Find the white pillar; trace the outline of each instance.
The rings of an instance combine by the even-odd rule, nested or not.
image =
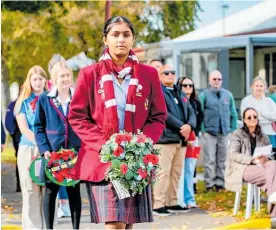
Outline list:
[[[253,79],[254,67],[254,48],[251,40],[249,39],[248,38],[248,42],[246,46],[246,94],[249,94],[250,92],[250,86]]]

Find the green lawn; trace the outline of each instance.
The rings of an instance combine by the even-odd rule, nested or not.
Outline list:
[[[233,215],[233,210],[235,197],[235,193],[233,192],[228,191],[218,192],[212,191],[214,192],[205,192],[205,187],[204,182],[200,181],[199,180],[198,187],[198,194],[196,194],[196,199],[197,203],[201,209],[208,211],[214,216],[229,216]],[[245,212],[246,194],[247,190],[247,186],[244,186],[241,199],[240,208],[238,214],[234,217],[239,221],[244,220]],[[265,203],[261,203],[261,210],[260,212],[256,212],[252,211],[251,218],[252,219],[269,218],[269,215],[267,211],[267,204]],[[254,206],[251,208],[254,209]]]

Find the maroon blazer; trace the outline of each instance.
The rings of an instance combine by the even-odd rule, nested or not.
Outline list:
[[[80,70],[77,85],[71,103],[68,119],[73,129],[82,142],[74,172],[75,179],[97,182],[102,181],[105,177],[105,173],[109,166],[109,164],[100,162],[99,151],[106,141],[102,131],[103,125],[104,101],[98,91],[100,87],[99,63],[97,63]],[[157,72],[154,68],[139,63],[139,68],[138,79],[143,88],[136,96],[135,102],[136,106],[135,123],[135,129],[140,129],[145,135],[149,137],[155,142],[159,139],[165,127],[166,113],[166,107],[163,94]]]

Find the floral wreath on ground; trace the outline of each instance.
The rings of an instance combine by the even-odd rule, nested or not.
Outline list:
[[[56,152],[52,152],[45,169],[46,175],[51,181],[57,184],[65,186],[72,186],[79,182],[79,181],[73,179],[72,173],[72,169],[74,166],[77,160],[77,152],[73,149],[60,149],[60,150]]]
[[[112,163],[106,175],[106,180],[119,181],[124,187],[130,191],[132,196],[137,194],[141,194],[148,184],[155,184],[156,178],[156,171],[159,167],[159,160],[160,150],[153,147],[153,142],[150,138],[145,136],[142,132],[138,131],[137,135],[135,134],[124,132],[113,134],[110,138],[102,148],[100,153],[101,161],[105,163]]]

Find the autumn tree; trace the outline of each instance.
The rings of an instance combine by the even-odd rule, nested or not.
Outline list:
[[[47,70],[47,66],[48,62],[54,53],[59,53],[67,59],[81,52],[85,52],[89,58],[97,60],[101,54],[103,45],[102,40],[102,30],[104,23],[104,13],[105,1],[9,1],[11,2],[2,1],[2,22],[1,20],[2,31],[1,38],[2,50],[1,54],[8,71],[8,77],[4,78],[10,83],[14,81],[22,82],[24,80],[29,68],[36,64],[40,65]],[[170,2],[162,1],[112,1],[112,15],[122,15],[128,17],[132,22],[137,32],[136,37],[137,43],[143,44],[151,42],[157,42],[167,37],[174,38],[194,29],[194,22],[198,8],[197,2],[193,1],[174,1]]]

